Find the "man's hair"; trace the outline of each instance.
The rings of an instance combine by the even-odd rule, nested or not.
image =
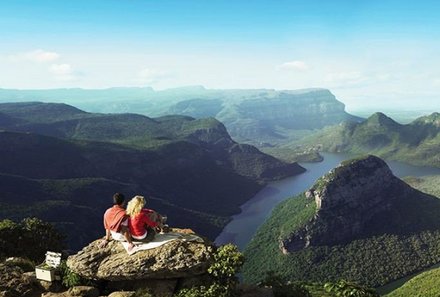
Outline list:
[[[125,199],[125,196],[121,193],[115,193],[113,196],[113,200],[114,204],[121,205],[122,205]]]

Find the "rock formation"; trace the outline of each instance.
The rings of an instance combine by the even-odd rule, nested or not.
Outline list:
[[[215,249],[210,241],[199,242],[176,239],[156,248],[140,251],[129,256],[120,242],[112,241],[103,248],[99,247],[100,239],[91,243],[76,254],[69,257],[67,261],[68,267],[83,278],[107,282],[110,290],[126,290],[147,289],[155,292],[155,296],[171,296],[176,287],[188,282],[195,283],[206,278],[207,270],[213,259],[213,253]],[[183,232],[175,228],[174,231]]]
[[[400,200],[403,200],[412,195],[417,195],[418,192],[399,179],[395,177],[384,161],[371,155],[364,158],[350,161],[337,167],[318,180],[313,187],[306,192],[306,196],[316,204],[316,212],[313,218],[304,226],[280,241],[280,247],[284,254],[311,246],[341,244],[359,238],[384,231],[396,223],[391,221],[394,216],[393,210]]]
[[[280,91],[266,90],[254,95],[244,94],[242,99],[234,104],[227,105],[226,100],[222,111],[215,116],[225,124],[230,134],[235,138],[242,141],[249,141],[256,145],[260,142],[278,143],[292,140],[290,135],[285,131],[306,130],[310,130],[324,127],[328,125],[333,125],[348,120],[357,121],[360,119],[347,113],[344,104],[337,100],[333,94],[328,90],[324,89],[304,89],[306,90],[288,91]]]

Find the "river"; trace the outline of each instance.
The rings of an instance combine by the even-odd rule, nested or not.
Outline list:
[[[269,184],[248,201],[241,206],[241,213],[233,216],[231,221],[227,224],[220,235],[216,238],[215,243],[218,244],[235,243],[242,251],[252,238],[258,228],[270,214],[272,210],[277,204],[286,199],[296,195],[306,190],[313,185],[316,180],[323,175],[336,166],[342,161],[352,157],[347,154],[340,154],[322,153],[324,161],[317,163],[301,163],[300,165],[307,169],[305,173],[278,181]],[[417,176],[436,175],[440,174],[440,168],[414,166],[395,161],[386,161],[395,175],[399,177],[410,176]]]

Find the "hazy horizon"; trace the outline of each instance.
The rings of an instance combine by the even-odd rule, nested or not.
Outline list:
[[[403,105],[386,105],[374,104],[360,105],[352,104],[352,101],[344,102],[346,101],[340,99],[331,89],[321,88],[288,89],[261,88],[249,89],[240,88],[228,89],[210,88],[200,85],[187,85],[185,86],[180,86],[168,88],[156,88],[148,86],[132,87],[134,86],[119,86],[100,88],[64,87],[66,88],[26,88],[20,89],[0,88],[0,90],[27,91],[44,91],[69,90],[99,91],[127,89],[150,89],[155,92],[193,88],[202,88],[213,91],[218,90],[223,90],[230,91],[239,90],[243,91],[248,90],[263,90],[286,91],[299,91],[311,89],[324,89],[328,90],[335,95],[336,99],[344,104],[347,112],[363,117],[367,117],[375,112],[383,112],[386,114],[398,115],[400,119],[402,116],[405,122],[416,117],[426,115],[430,113],[439,111],[440,109],[436,101],[430,105],[420,105],[420,100],[415,100],[412,102],[408,100],[409,104]]]
[[[17,0],[3,3],[0,18],[2,41],[0,52],[0,88],[26,89],[135,87],[150,86],[157,90],[190,85],[203,85],[210,89],[286,89],[327,88],[350,109],[405,107],[409,109],[417,108],[440,109],[440,56],[440,20],[437,16],[440,2],[423,0],[409,3],[395,0],[359,2],[344,0],[328,1],[243,1],[207,1],[187,0],[139,1],[88,1],[82,0],[65,2],[50,0],[35,1]]]

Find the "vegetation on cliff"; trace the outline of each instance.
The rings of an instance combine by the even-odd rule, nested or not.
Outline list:
[[[404,180],[407,183],[412,187],[419,190],[423,192],[440,198],[440,175],[432,175],[434,176],[412,177],[405,177]]]
[[[283,202],[274,209],[270,217],[259,229],[245,251],[246,261],[243,268],[245,281],[258,282],[263,278],[266,271],[276,271],[286,279],[302,281],[336,281],[341,278],[370,286],[376,286],[384,284],[434,264],[440,261],[440,223],[437,216],[440,211],[440,201],[436,198],[412,189],[391,175],[387,177],[376,174],[390,172],[384,167],[378,168],[370,167],[381,162],[366,163],[363,167],[373,171],[363,176],[358,167],[354,175],[350,168],[370,159],[361,158],[347,163],[320,180],[325,182],[319,187],[315,185],[312,189],[323,189],[329,196],[320,196],[323,202],[320,208],[316,207],[315,197],[308,198],[304,195],[291,198]],[[298,236],[302,236],[308,244],[299,250],[289,248],[290,239],[294,240]],[[371,188],[373,192],[362,193],[369,182],[367,176],[379,183]],[[379,204],[372,208],[366,207],[373,196]],[[351,201],[335,200],[334,197],[348,197]],[[347,229],[343,226],[357,226],[357,229]],[[351,192],[344,192],[349,188],[356,189]],[[347,225],[338,223],[346,221]],[[283,255],[283,247],[287,249]],[[341,232],[347,232],[343,237]]]
[[[47,250],[60,252],[64,246],[63,237],[59,231],[54,228],[50,223],[42,221],[36,218],[24,218],[21,222],[17,223],[10,220],[4,220],[0,221],[0,260],[9,257],[22,257],[34,261],[34,263],[40,263],[44,260]]]

